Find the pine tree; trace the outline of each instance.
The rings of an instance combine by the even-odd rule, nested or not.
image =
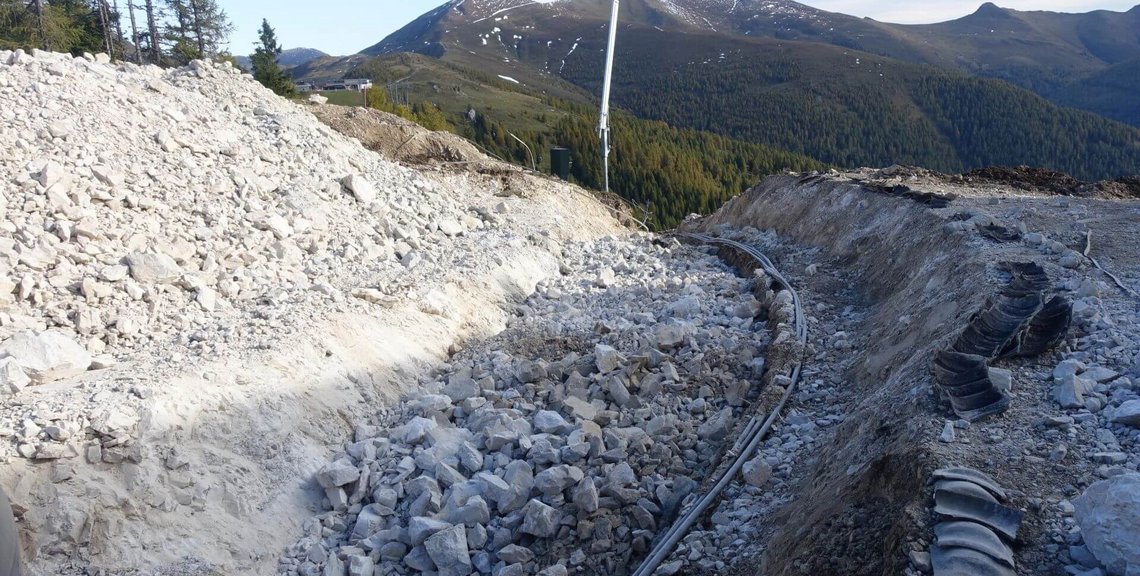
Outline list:
[[[234,27],[227,14],[218,4],[216,0],[190,0],[193,20],[194,38],[200,52],[204,57],[215,58],[229,54],[221,48],[226,43]]]
[[[288,97],[296,95],[296,88],[292,80],[278,65],[276,61],[282,50],[277,41],[275,31],[264,18],[259,36],[260,44],[256,48],[251,60],[254,77],[265,86],[280,95]]]
[[[226,13],[218,5],[216,0],[164,0],[171,17],[165,28],[164,39],[169,46],[168,53],[175,64],[185,64],[195,59],[216,58],[223,54],[222,47],[233,29]]]
[[[195,59],[202,58],[191,38],[191,17],[190,8],[186,0],[166,0],[166,5],[172,18],[167,23],[163,34],[163,38],[169,47],[167,51],[174,63],[178,65],[183,65]]]

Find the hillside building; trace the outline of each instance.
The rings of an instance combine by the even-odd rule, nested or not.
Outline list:
[[[341,79],[324,84],[320,88],[321,91],[356,91],[361,92],[366,91],[373,86],[372,81],[368,79]]]

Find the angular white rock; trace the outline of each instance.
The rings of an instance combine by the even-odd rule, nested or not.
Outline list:
[[[361,176],[356,174],[353,174],[346,177],[342,180],[342,184],[360,201],[367,204],[373,202],[376,198],[376,191],[372,184]]]
[[[129,267],[131,276],[138,282],[145,283],[165,284],[173,282],[180,277],[182,271],[173,259],[163,254],[133,253],[127,257],[127,263]]]
[[[1140,428],[1140,400],[1130,400],[1120,405],[1113,413],[1112,421],[1116,423],[1130,426]]]
[[[31,380],[15,360],[11,358],[4,358],[0,360],[0,395],[19,392],[31,382]]]
[[[0,345],[0,357],[10,357],[30,377],[31,381],[39,384],[77,376],[86,372],[92,361],[91,356],[85,349],[65,334],[55,331],[48,331],[40,333],[23,332],[14,336]]]

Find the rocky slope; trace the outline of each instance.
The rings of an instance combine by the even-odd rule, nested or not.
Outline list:
[[[32,573],[57,574],[93,569],[219,570],[223,573],[267,573],[318,499],[304,488],[333,444],[374,413],[376,404],[417,386],[421,375],[445,356],[453,342],[499,332],[511,305],[561,268],[563,245],[623,233],[611,210],[581,191],[504,167],[499,176],[421,172],[396,165],[322,125],[298,105],[281,100],[232,68],[201,63],[170,71],[61,55],[0,52],[0,139],[11,144],[0,162],[5,220],[0,246],[4,285],[0,333],[5,393],[0,416],[5,461],[0,480],[21,509]]]

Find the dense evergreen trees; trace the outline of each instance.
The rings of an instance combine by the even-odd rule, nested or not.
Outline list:
[[[1030,92],[999,81],[974,78],[961,73],[905,63],[881,57],[806,44],[769,42],[758,43],[694,36],[682,46],[655,42],[656,33],[635,30],[624,33],[625,51],[616,62],[614,103],[638,116],[794,151],[843,167],[910,164],[953,173],[993,165],[1030,165],[1063,171],[1090,181],[1140,172],[1140,130],[1086,112],[1061,108]],[[563,75],[582,86],[595,89],[602,56],[586,50],[580,58],[569,59]]]
[[[673,128],[663,122],[649,121],[619,113],[612,116],[611,189],[644,213],[651,227],[658,229],[672,228],[691,213],[710,213],[720,207],[724,202],[759,182],[764,176],[785,171],[806,171],[823,169],[826,165],[804,156],[762,145],[734,140],[706,132]],[[572,150],[572,180],[589,188],[600,189],[603,184],[600,145],[596,131],[597,115],[592,109],[548,98],[547,104],[562,112],[561,119],[553,119],[547,131],[513,131],[500,121],[478,111],[471,122],[467,117],[456,119],[459,132],[493,155],[524,166],[530,166],[529,152],[511,134],[526,142],[536,154],[544,156],[551,147],[562,146]],[[538,164],[548,168],[549,158],[543,157]]]
[[[0,0],[0,48],[11,49],[19,48],[28,49],[36,48],[55,51],[70,52],[74,54],[108,52],[122,55],[125,43],[115,27],[119,15],[111,10],[105,0],[54,0],[50,2],[43,0]]]

